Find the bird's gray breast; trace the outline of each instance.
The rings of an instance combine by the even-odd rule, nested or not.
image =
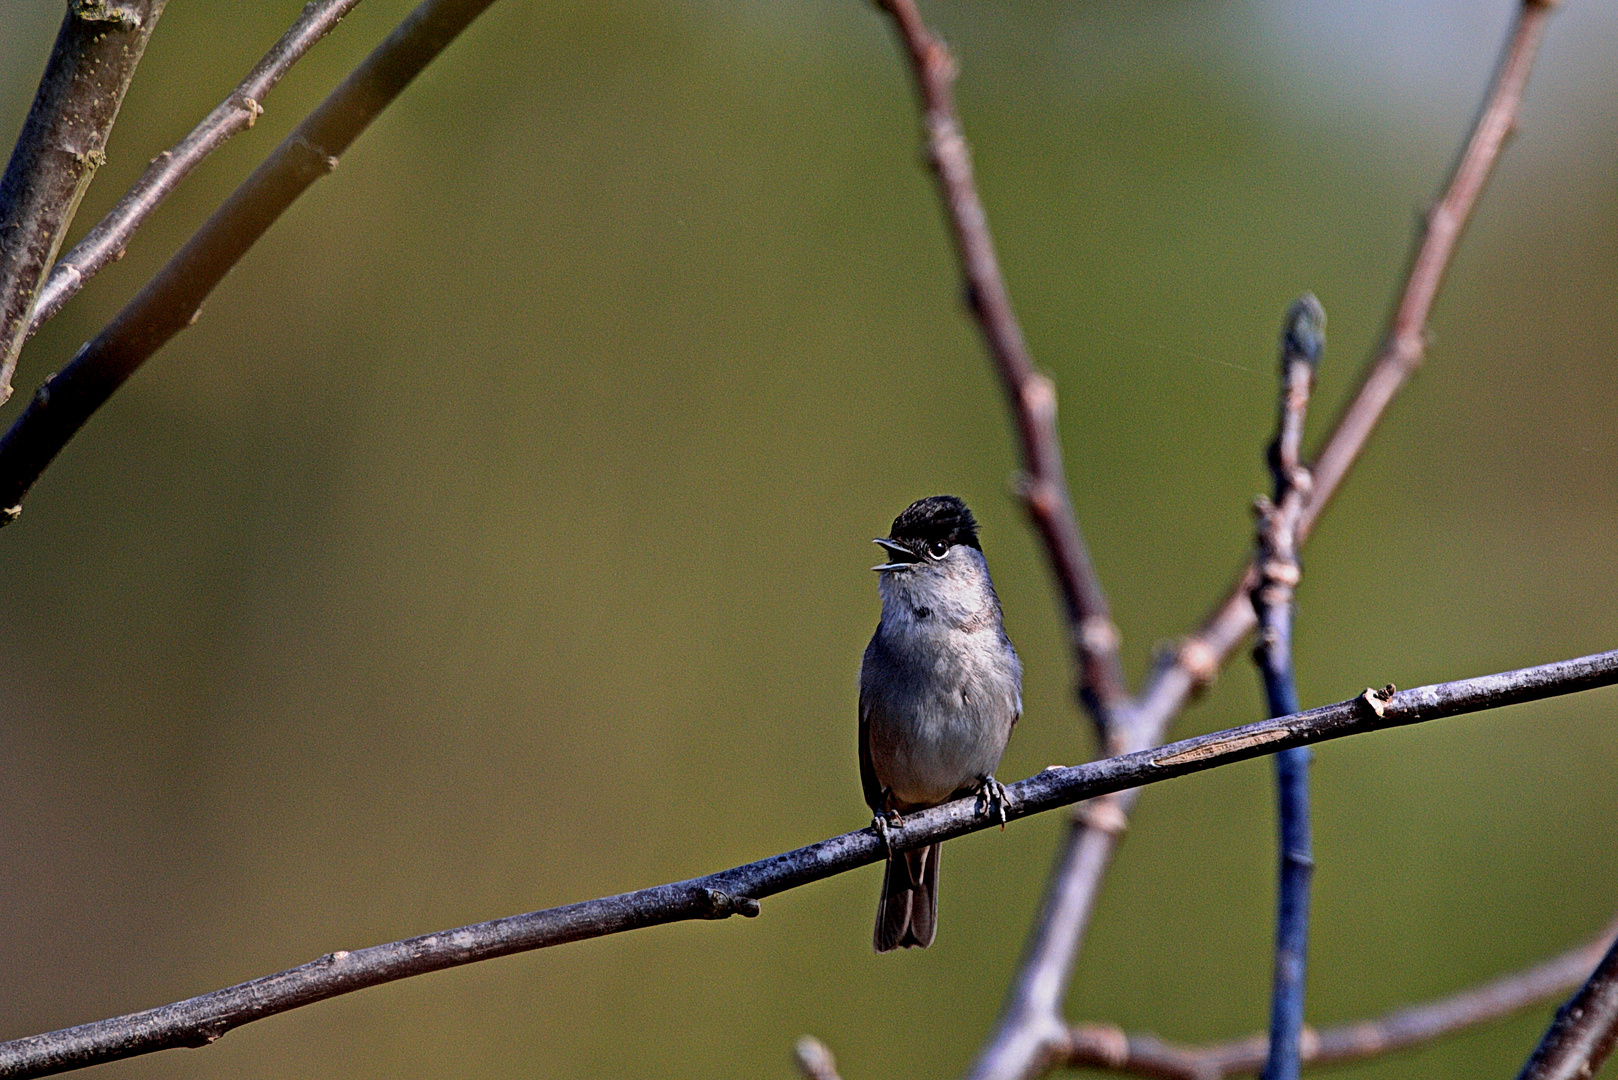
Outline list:
[[[865,652],[861,672],[861,715],[866,722],[872,766],[882,787],[890,790],[899,810],[934,805],[995,771],[1020,711],[1020,666],[995,610],[990,617],[960,623],[928,610],[920,619],[912,608],[904,613],[887,611]]]

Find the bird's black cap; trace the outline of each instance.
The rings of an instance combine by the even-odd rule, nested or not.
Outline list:
[[[952,545],[959,544],[981,550],[975,518],[962,500],[954,496],[940,495],[918,500],[901,513],[892,524],[890,538],[917,550],[934,541],[942,540]]]

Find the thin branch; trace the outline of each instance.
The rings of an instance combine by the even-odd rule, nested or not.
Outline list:
[[[0,439],[0,526],[20,515],[21,499],[54,457],[87,420],[156,350],[195,320],[202,302],[229,270],[304,190],[335,167],[340,155],[365,128],[492,0],[425,0],[261,164],[121,312],[63,370],[45,381],[20,417]]]
[[[1313,488],[1299,518],[1298,537],[1303,542],[1341,485],[1391,401],[1422,361],[1428,317],[1460,236],[1516,122],[1526,82],[1547,23],[1556,4],[1550,0],[1523,0],[1470,136],[1440,200],[1428,215],[1382,346],[1366,372],[1357,393],[1338,420],[1312,468]],[[1230,652],[1255,624],[1248,596],[1257,574],[1249,565],[1224,600],[1166,664],[1156,671],[1142,694],[1136,721],[1160,734],[1199,688],[1211,681]]]
[[[1576,987],[1618,937],[1617,918],[1601,934],[1585,944],[1535,966],[1443,998],[1394,1011],[1380,1017],[1319,1030],[1304,1028],[1301,1059],[1306,1066],[1336,1065],[1381,1056],[1419,1046],[1473,1026],[1513,1014]],[[1200,1046],[1186,1046],[1165,1042],[1149,1035],[1130,1035],[1111,1025],[1079,1024],[1069,1030],[1070,1041],[1057,1064],[1171,1080],[1213,1080],[1257,1074],[1265,1065],[1268,1049],[1265,1035]]]
[[[1298,539],[1301,544],[1343,480],[1389,401],[1420,359],[1423,329],[1462,226],[1469,216],[1518,112],[1525,82],[1552,6],[1546,2],[1524,0],[1467,146],[1419,242],[1383,348],[1354,400],[1328,439],[1314,471],[1312,495],[1299,517]],[[970,1074],[974,1080],[1011,1080],[1036,1074],[1051,1055],[1062,1024],[1057,1009],[1112,855],[1126,827],[1137,793],[1124,792],[1094,804],[1092,814],[1072,823],[1056,862],[1056,869],[1002,1018]],[[1232,650],[1256,624],[1248,597],[1257,575],[1250,565],[1215,612],[1155,671],[1108,741],[1112,752],[1140,750],[1157,744],[1195,692],[1210,682]]]
[[[194,168],[232,136],[254,125],[266,96],[298,60],[333,28],[361,0],[309,0],[298,18],[233,91],[181,141],[155,158],[140,179],[75,247],[55,263],[37,297],[26,334],[30,336],[61,309],[96,273],[121,257],[131,236]]]
[[[40,282],[53,262],[83,196],[105,156],[105,148],[125,94],[166,0],[135,0],[119,5],[70,0],[39,88],[0,185],[0,357],[0,403],[10,398],[12,376],[23,344]]]
[[[891,17],[907,52],[920,97],[929,155],[966,283],[967,302],[987,341],[1015,419],[1024,474],[1018,487],[1026,510],[1043,543],[1061,595],[1078,676],[1078,695],[1095,723],[1105,754],[1140,748],[1127,741],[1132,705],[1119,656],[1120,637],[1073,510],[1061,454],[1054,385],[1032,362],[997,261],[984,208],[976,190],[968,145],[953,106],[955,63],[947,48],[924,24],[914,0],[878,0]],[[990,1047],[986,1054],[1018,1054],[1061,1035],[1059,1008],[1071,971],[1071,958],[1087,924],[1089,906],[1067,886],[1106,866],[1134,796],[1120,793],[1089,804],[1069,826],[1070,843],[1063,849],[1044,907],[1010,993],[997,1036],[1014,1040],[1014,1047]],[[1084,821],[1102,822],[1101,828],[1085,828]]]
[[[1519,1075],[1518,1080],[1580,1080],[1597,1074],[1618,1040],[1618,942],[1616,940],[1579,991],[1559,1009],[1552,1024]]]
[[[968,144],[955,113],[952,91],[957,67],[946,46],[924,25],[914,0],[878,0],[891,17],[908,54],[921,100],[928,151],[966,282],[967,302],[985,337],[1016,421],[1024,475],[1019,486],[1024,506],[1044,544],[1062,597],[1079,677],[1079,694],[1105,741],[1128,702],[1128,690],[1119,659],[1119,636],[1106,598],[1074,515],[1061,455],[1054,383],[1034,367],[999,267],[985,212],[975,187]]]
[[[758,914],[760,899],[888,858],[889,847],[870,827],[707,876],[352,951],[333,952],[302,966],[170,1005],[0,1044],[0,1078],[44,1075],[174,1047],[206,1045],[243,1024],[364,988],[488,959],[675,921]],[[1083,765],[1051,768],[1010,786],[1007,820],[1017,820],[1100,795],[1178,777],[1297,746],[1618,684],[1618,650],[1556,663],[1394,693],[1370,691],[1345,702]],[[971,797],[912,814],[887,830],[893,850],[910,850],[996,826],[1001,818],[979,814]]]
[[[1253,656],[1263,678],[1270,716],[1286,715],[1299,710],[1292,654],[1293,596],[1301,575],[1297,552],[1297,522],[1310,485],[1310,473],[1300,464],[1300,448],[1309,398],[1324,343],[1325,313],[1315,296],[1306,294],[1290,308],[1282,332],[1277,429],[1267,454],[1273,477],[1272,498],[1259,501],[1255,562],[1260,574],[1250,597],[1259,627]],[[1310,890],[1313,867],[1309,797],[1309,749],[1300,747],[1275,755],[1279,835],[1278,906],[1268,1063],[1264,1072],[1265,1080],[1297,1080],[1303,1024]]]

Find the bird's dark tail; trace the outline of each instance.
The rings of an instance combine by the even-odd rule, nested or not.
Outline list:
[[[875,950],[880,953],[903,947],[926,947],[932,943],[936,932],[937,917],[938,867],[942,845],[934,844],[927,848],[895,854],[887,862],[873,938]]]

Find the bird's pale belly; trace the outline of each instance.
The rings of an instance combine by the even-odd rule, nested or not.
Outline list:
[[[982,702],[949,709],[937,707],[909,715],[872,715],[869,734],[872,765],[882,786],[890,791],[894,802],[902,807],[914,808],[935,805],[948,799],[956,791],[976,787],[979,781],[996,770],[1009,738],[1014,712],[1004,703]]]

